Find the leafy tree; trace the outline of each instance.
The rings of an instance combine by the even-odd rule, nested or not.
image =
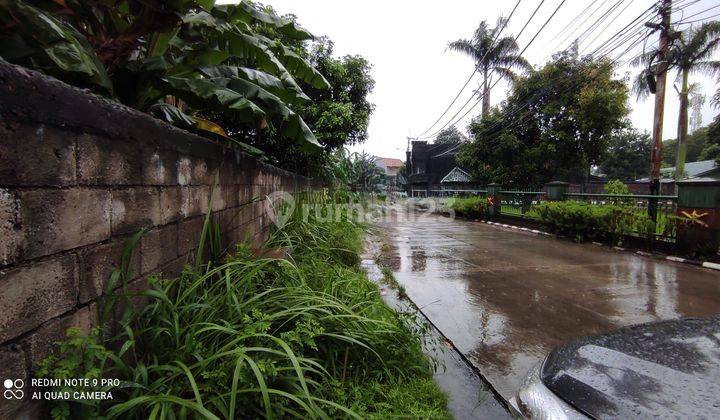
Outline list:
[[[677,70],[677,78],[680,83],[680,89],[677,89],[680,103],[680,107],[678,119],[678,130],[675,179],[679,180],[683,175],[687,152],[688,120],[689,98],[690,88],[689,77],[691,73],[719,74],[720,70],[720,61],[713,59],[714,53],[720,45],[720,21],[704,23],[699,27],[680,32],[668,55],[668,60]],[[653,63],[659,52],[655,49],[641,55],[631,62],[635,65],[641,65],[647,67],[636,79],[634,85],[634,90],[640,98],[649,94],[647,74],[654,75],[657,65]]]
[[[632,180],[640,178],[647,175],[649,170],[649,160],[652,147],[652,140],[649,133],[640,131],[633,129],[623,129],[615,132],[611,135],[607,151],[604,156],[599,165],[601,170],[608,178],[622,180]]]
[[[327,151],[364,142],[367,138],[367,129],[370,116],[374,109],[374,105],[368,101],[368,96],[374,88],[375,82],[371,74],[372,67],[366,59],[358,55],[346,55],[341,58],[332,57],[334,45],[327,37],[321,37],[309,47],[309,60],[330,83],[331,89],[307,89],[313,101],[299,108],[299,112],[316,134],[317,138]]]
[[[370,192],[375,190],[378,184],[382,184],[385,178],[385,172],[376,164],[377,158],[364,152],[360,153],[354,153],[347,158],[348,175],[348,185],[352,191]]]
[[[699,128],[688,135],[686,139],[686,162],[692,162],[709,159],[712,159],[714,155],[712,150],[708,150],[715,144],[720,144],[717,138],[713,138],[712,124]],[[668,139],[663,142],[662,157],[662,162],[665,167],[675,166],[677,150],[677,139]]]
[[[299,104],[295,109],[312,131],[325,152],[321,154],[301,148],[282,140],[273,130],[260,130],[221,116],[216,116],[232,135],[264,152],[269,162],[278,166],[306,175],[333,178],[332,163],[334,159],[331,154],[347,146],[364,142],[367,137],[367,128],[374,105],[368,101],[368,96],[374,87],[374,80],[371,74],[371,66],[363,57],[347,55],[341,58],[332,57],[333,43],[325,37],[321,37],[310,43],[295,43],[292,50],[313,65],[330,83],[330,89],[317,89],[300,81],[301,88],[312,99],[303,104]],[[284,43],[292,44],[292,40],[283,40]]]
[[[598,164],[604,155],[612,133],[623,126],[627,112],[627,89],[621,80],[613,79],[613,65],[606,59],[578,58],[576,51],[568,51],[557,55],[540,70],[534,71],[516,82],[513,91],[501,108],[491,112],[487,117],[470,125],[473,141],[463,147],[458,156],[459,162],[469,168],[475,178],[481,182],[496,182],[524,187],[538,187],[552,178],[574,176],[587,177],[592,166]]]
[[[263,34],[274,33],[298,43],[313,37],[294,22],[263,11],[248,1],[233,5],[215,6],[213,0],[180,0],[169,2],[159,0],[98,2],[74,0],[26,2],[21,0],[0,0],[0,55],[9,61],[40,70],[73,84],[86,87],[143,111],[152,112],[180,126],[192,125],[223,136],[224,130],[212,122],[199,120],[190,115],[199,110],[211,112],[262,131],[267,129],[290,142],[297,142],[309,151],[320,145],[300,115],[291,109],[310,100],[300,87],[299,82],[320,90],[329,87],[327,80],[306,60],[276,38],[268,38]],[[169,95],[175,98],[176,107],[164,101]]]
[[[469,55],[475,62],[476,69],[482,74],[483,78],[482,117],[488,116],[490,108],[490,93],[491,73],[495,73],[497,77],[506,79],[513,82],[518,78],[517,70],[530,71],[532,67],[527,60],[518,55],[519,48],[513,36],[507,36],[496,39],[508,21],[501,17],[497,21],[495,27],[490,27],[486,21],[482,21],[474,33],[472,39],[460,39],[449,43],[449,49]]]
[[[703,150],[702,154],[705,159],[716,159],[716,161],[720,162],[720,115],[718,115],[708,127],[708,146]]]
[[[436,144],[457,144],[466,142],[468,140],[466,135],[464,134],[453,125],[453,126],[444,129],[439,132],[434,142]]]
[[[628,186],[620,180],[614,179],[609,181],[604,185],[603,189],[605,194],[624,194],[626,195],[630,193]]]

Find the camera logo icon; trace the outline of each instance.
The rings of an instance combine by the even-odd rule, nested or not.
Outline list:
[[[21,379],[14,379],[16,380],[9,379],[5,379],[3,383],[5,389],[4,390],[3,395],[5,399],[21,399],[24,397],[24,393],[22,389],[24,386],[24,381]]]

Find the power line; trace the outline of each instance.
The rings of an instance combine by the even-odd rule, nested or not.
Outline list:
[[[601,9],[609,0],[604,0],[597,8],[581,22],[579,26],[576,28],[559,42],[552,50],[556,50],[558,46],[562,45],[563,44],[576,32],[591,18],[595,15],[595,13]]]
[[[522,98],[525,104],[510,114],[506,120],[511,119],[529,107],[541,94],[545,93],[543,90],[539,90],[530,100],[525,100],[529,97]],[[614,66],[620,59],[623,56],[634,46],[638,45],[638,42],[632,44],[615,58],[610,61]],[[492,131],[498,128],[500,124],[496,123],[480,132],[475,134],[477,135]],[[508,127],[514,126],[530,117],[528,116],[521,116],[521,117],[508,125]],[[576,83],[563,90],[563,92],[579,87],[580,82],[576,82]],[[639,15],[634,21],[638,20],[647,13],[647,10]],[[562,77],[553,78],[553,82],[557,82]],[[655,7],[656,3],[654,3],[649,10],[651,10]],[[640,35],[639,40],[644,39]],[[606,56],[609,52],[603,55]]]
[[[687,23],[689,22],[684,22],[685,19],[688,19],[699,15],[706,12],[717,8],[720,7],[720,3],[719,5],[713,6],[701,11],[683,18],[683,19],[676,23]],[[703,19],[699,19],[701,20],[705,19],[704,17]]]
[[[535,34],[522,51],[518,55],[522,56],[526,50],[530,47],[537,37],[544,29],[547,25],[553,18],[566,1],[567,0],[563,0],[557,7],[550,16]],[[483,93],[478,99],[475,104],[464,113],[455,123],[456,123],[464,118],[480,103],[485,93]],[[450,121],[454,120],[457,115],[463,110],[461,108],[445,126],[449,125]],[[492,90],[497,83],[502,79],[498,78],[494,83],[488,90]],[[441,131],[441,129],[429,137],[432,137]],[[472,96],[466,103],[463,107],[469,103],[472,98]]]
[[[463,86],[455,97],[436,121],[429,127],[419,135],[416,137],[421,137],[433,128],[447,113],[450,109],[455,103],[459,97],[468,85],[478,70],[476,65],[474,70]],[[522,0],[518,0],[515,5],[510,14],[508,18],[504,20],[502,28],[497,32],[495,37],[490,45],[490,47],[480,61],[483,61],[487,56],[496,40],[500,37],[499,36],[505,28],[510,20],[514,14],[517,8]]]
[[[467,100],[454,115],[450,118],[446,124],[436,131],[428,136],[422,137],[428,130],[427,130],[422,134],[417,137],[426,139],[435,137],[439,133],[449,125],[451,121],[453,121],[458,114],[470,103],[475,95],[474,92]],[[540,7],[541,7],[545,0],[542,0],[541,2],[527,21],[517,36],[513,37],[516,41],[520,35],[521,35],[529,23],[535,15]],[[478,71],[477,65],[473,74]],[[483,58],[483,59],[487,56],[487,52]],[[513,13],[514,11],[516,9],[513,9]],[[493,40],[493,44],[494,42],[496,40]],[[448,111],[446,111],[443,115]],[[516,6],[517,8],[517,3]]]
[[[655,3],[649,7],[642,13],[634,19],[604,43],[597,47],[590,55],[595,55],[605,47],[609,47],[609,45],[616,36],[620,35],[619,41],[615,40],[621,45],[627,40],[627,36],[624,40],[620,39],[620,38],[633,30],[632,26],[644,19],[646,15],[654,13],[656,8],[656,4]],[[644,26],[640,26],[639,29],[641,32],[644,28]],[[635,28],[636,33],[639,28]],[[631,39],[633,35],[631,33],[630,37]],[[605,55],[610,52],[606,51]]]
[[[567,30],[583,15],[599,0],[593,0],[589,5],[585,7],[586,8],[580,13],[564,27],[559,31],[557,32],[558,36]],[[564,41],[561,41],[553,48],[550,50],[555,50],[555,49],[564,43]],[[578,27],[573,32],[577,31]]]
[[[695,23],[704,21],[715,18],[720,16],[720,13],[717,14],[708,16],[699,19],[688,21],[683,21],[675,22],[674,25],[682,25]]]
[[[619,0],[604,13],[580,35],[574,41],[579,45],[591,34],[597,29],[602,22],[610,16],[620,5],[627,0]]]
[[[515,39],[518,40],[524,31],[535,16],[536,14],[542,6],[546,0],[542,0],[533,12],[532,14],[526,22],[525,24],[519,32],[517,36],[515,36]]]

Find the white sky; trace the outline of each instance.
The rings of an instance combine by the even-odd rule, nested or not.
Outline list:
[[[404,158],[408,135],[418,135],[437,119],[468,78],[473,68],[472,59],[446,49],[448,41],[470,37],[480,21],[495,22],[499,15],[508,16],[516,0],[447,0],[441,1],[411,0],[264,0],[280,14],[292,13],[298,16],[299,23],[316,35],[328,35],[335,43],[335,55],[360,54],[372,63],[376,86],[370,100],[377,106],[370,122],[368,139],[364,144],[351,148],[356,151],[364,150],[378,156]],[[590,4],[593,0],[567,0],[524,55],[535,66],[543,64],[556,49],[552,49],[589,16],[589,11],[565,32],[558,33]],[[652,4],[653,0],[626,0],[581,45],[580,52],[590,52],[633,20]],[[522,50],[562,0],[547,0],[517,42]],[[638,103],[633,96],[629,102],[633,110],[631,118],[637,128],[652,131],[653,98]],[[664,130],[664,138],[676,137],[678,102],[676,92],[669,83],[666,99]],[[502,35],[518,33],[541,0],[523,0]],[[691,76],[691,82],[700,82],[708,99],[703,111],[703,125],[708,124],[719,111],[710,107],[709,100],[717,86],[709,77]],[[720,4],[716,0],[675,0],[674,4],[685,7],[684,14],[688,16]],[[578,36],[617,0],[598,0],[589,10],[598,10],[571,38]],[[444,124],[471,95],[469,87],[477,88],[478,84],[474,80],[455,105],[431,133]],[[491,93],[492,105],[496,104],[506,96],[507,86],[500,82]],[[479,106],[456,126],[464,130],[470,117],[479,114]],[[629,71],[633,76],[640,70],[623,66],[617,73],[620,77]],[[719,7],[689,20],[720,13]],[[648,46],[656,45],[657,33],[648,40]],[[642,50],[640,45],[637,50],[631,50],[624,58],[632,56]],[[627,47],[619,47],[611,56],[621,53]],[[677,22],[683,16],[678,12],[672,19]],[[565,48],[571,41],[566,41],[560,49]],[[668,80],[674,81],[674,73]]]

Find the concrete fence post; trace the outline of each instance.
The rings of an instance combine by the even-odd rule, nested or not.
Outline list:
[[[569,183],[561,181],[553,181],[545,184],[546,192],[546,196],[547,200],[552,201],[561,201],[565,200],[565,195],[567,192],[569,187]]]
[[[501,199],[500,192],[502,188],[500,184],[496,183],[491,183],[487,185],[488,209],[488,215],[492,218],[499,216],[501,211]]]
[[[678,225],[677,234],[677,244],[680,249],[689,253],[716,253],[720,244],[720,180],[710,180],[690,180],[678,182],[678,199],[676,215],[684,220]]]

